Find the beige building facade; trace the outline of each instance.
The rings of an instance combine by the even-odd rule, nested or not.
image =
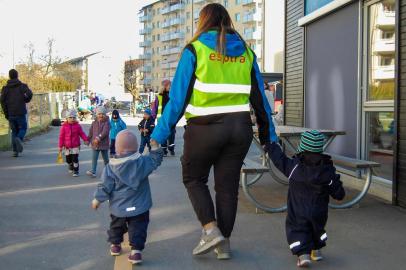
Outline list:
[[[159,90],[161,81],[165,79],[173,79],[182,49],[192,37],[196,29],[196,21],[202,8],[208,3],[215,2],[222,4],[227,8],[237,30],[256,53],[261,70],[264,70],[264,63],[262,57],[264,54],[263,48],[264,40],[264,0],[216,0],[160,0],[142,8],[139,14],[139,19],[143,26],[139,33],[144,37],[142,42],[138,45],[143,48],[143,53],[139,57],[142,61],[141,72],[143,72],[143,80],[142,82],[144,89],[153,89],[155,92]]]

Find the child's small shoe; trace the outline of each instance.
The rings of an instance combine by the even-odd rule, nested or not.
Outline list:
[[[142,262],[142,255],[140,251],[135,250],[131,250],[131,252],[128,258],[128,261],[132,264],[141,264]]]
[[[300,267],[305,268],[310,266],[311,262],[311,259],[309,254],[304,254],[299,256],[298,255],[297,266]]]
[[[310,256],[312,261],[319,261],[323,260],[323,256],[322,255],[321,250],[313,250],[312,249],[311,254]]]
[[[114,245],[113,243],[110,247],[110,254],[113,256],[119,256],[121,253],[121,249],[122,251],[121,245]]]
[[[73,172],[72,176],[74,177],[78,177],[79,175],[79,173],[77,172]]]
[[[97,175],[93,172],[89,170],[89,171],[86,172],[87,175],[93,178],[97,177],[95,176]]]

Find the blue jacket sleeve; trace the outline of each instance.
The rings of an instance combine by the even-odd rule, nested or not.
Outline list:
[[[152,150],[149,155],[145,156],[141,156],[140,159],[143,159],[141,163],[139,163],[139,165],[137,169],[137,176],[134,180],[135,183],[140,183],[142,180],[147,179],[148,176],[161,165],[163,158],[163,151],[160,147],[158,150]]]
[[[105,167],[102,174],[101,178],[102,182],[97,185],[97,188],[94,194],[94,197],[97,201],[102,202],[109,200],[111,192],[114,190],[115,184],[114,180],[109,177],[108,176],[106,172],[106,167]]]
[[[157,125],[154,130],[151,137],[155,140],[161,144],[168,138],[172,130],[182,116],[187,102],[188,102],[187,97],[189,86],[193,76],[196,59],[193,53],[189,49],[185,49],[182,54],[180,61],[178,65],[172,85],[170,91],[170,99],[166,105],[162,116],[159,120]]]
[[[120,118],[121,128],[120,132],[122,130],[128,129],[127,128],[127,126],[125,122]]]
[[[257,119],[257,123],[259,127],[259,136],[261,144],[265,144],[269,142],[277,142],[278,140],[272,118],[271,108],[265,94],[264,84],[255,56],[254,61],[252,74],[253,80],[253,84],[250,99],[251,104],[254,110]]]

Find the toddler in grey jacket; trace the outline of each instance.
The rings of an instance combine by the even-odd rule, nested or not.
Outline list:
[[[149,155],[143,156],[138,153],[138,143],[135,134],[128,130],[124,130],[119,132],[116,138],[116,150],[117,158],[111,159],[109,164],[104,168],[101,179],[103,183],[99,183],[92,202],[92,208],[97,209],[102,202],[109,200],[111,219],[110,228],[108,231],[108,241],[111,243],[110,250],[111,255],[116,256],[121,254],[121,243],[123,240],[123,236],[128,230],[131,249],[129,260],[132,264],[138,264],[142,262],[141,252],[144,248],[146,240],[149,221],[149,210],[152,206],[152,200],[148,176],[162,163],[163,153],[162,149],[156,147],[152,149]]]

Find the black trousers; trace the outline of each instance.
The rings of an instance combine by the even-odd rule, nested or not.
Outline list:
[[[68,168],[76,173],[80,172],[79,171],[79,158],[78,160],[79,155],[77,154],[69,154],[71,155],[66,155],[66,162],[69,166],[70,167]]]
[[[110,155],[114,155],[116,154],[115,147],[115,139],[111,139],[110,142]]]
[[[203,124],[194,124],[191,120],[185,131],[184,138],[184,152],[181,159],[182,163],[183,181],[196,214],[202,226],[217,220],[218,226],[224,237],[230,237],[234,226],[237,211],[240,173],[243,162],[251,144],[253,135],[250,115],[247,113],[228,114],[213,123]],[[210,171],[213,166],[214,171],[215,194],[215,209],[207,184]]]
[[[108,236],[108,242],[117,245],[123,243],[123,235],[128,231],[129,238],[129,242],[132,250],[138,250],[143,251],[147,237],[147,232],[149,221],[149,211],[144,213],[133,217],[126,217],[122,218],[111,215],[111,219],[110,228],[107,232]]]
[[[167,139],[161,146],[163,149],[165,154],[167,154],[169,149],[170,152],[173,152],[175,149],[175,144],[176,128],[174,128],[171,132],[171,133]]]

